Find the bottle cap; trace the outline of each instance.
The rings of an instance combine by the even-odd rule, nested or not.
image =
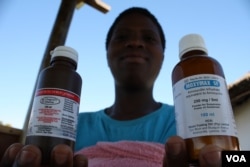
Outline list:
[[[179,43],[179,56],[180,58],[186,53],[190,51],[196,50],[205,51],[203,52],[207,53],[207,51],[204,40],[203,40],[202,36],[201,36],[198,34],[189,34],[181,38],[180,42]]]
[[[71,59],[77,63],[78,63],[78,54],[76,50],[70,47],[64,46],[59,46],[57,47],[53,50],[50,52],[51,56],[51,61],[54,57],[61,56],[66,57]]]

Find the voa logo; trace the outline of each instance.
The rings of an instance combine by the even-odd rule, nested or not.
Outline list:
[[[227,162],[247,162],[245,156],[243,155],[239,155],[241,156],[237,155],[226,155]]]

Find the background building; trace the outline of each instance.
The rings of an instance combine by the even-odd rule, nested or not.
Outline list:
[[[238,135],[241,149],[244,150],[250,150],[250,142],[249,144],[250,138],[250,72],[248,72],[248,73],[237,81],[233,83],[228,86],[229,92],[230,97],[234,112],[236,124],[238,131]]]

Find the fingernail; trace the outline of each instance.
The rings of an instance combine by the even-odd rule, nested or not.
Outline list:
[[[221,164],[221,152],[219,151],[212,151],[210,152],[209,152],[203,155],[204,160],[206,161],[207,165],[211,166],[219,164]]]
[[[53,153],[54,155],[53,156],[55,161],[57,165],[61,165],[65,163],[66,162],[67,162],[69,155],[69,153],[65,150],[62,150],[58,151],[54,151]]]
[[[8,152],[8,157],[13,157],[11,156],[16,155],[21,148],[21,146],[11,146]]]
[[[28,164],[32,162],[33,160],[34,162],[34,160],[37,156],[37,154],[31,151],[24,150],[20,153],[19,162],[21,164]]]
[[[170,144],[167,144],[169,152],[168,150],[168,154],[173,155],[171,156],[176,156],[180,154],[182,149],[182,144],[180,143],[174,143]]]
[[[86,158],[82,156],[76,156],[75,158],[75,162],[73,163],[76,163],[76,166],[88,166],[88,162],[87,158]]]

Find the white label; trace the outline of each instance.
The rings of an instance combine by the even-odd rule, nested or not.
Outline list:
[[[226,83],[224,78],[216,75],[206,74],[202,74],[200,75],[196,75],[185,78],[177,82],[173,87],[173,92],[175,107],[177,134],[185,139],[190,138],[202,136],[214,135],[218,135],[237,136],[237,132],[234,117],[232,108],[229,97]]]
[[[47,136],[63,138],[75,141],[76,135],[77,122],[77,118],[79,110],[80,97],[72,92],[66,90],[50,88],[43,89],[37,90],[36,95],[34,99],[31,116],[30,118],[27,136]]]

